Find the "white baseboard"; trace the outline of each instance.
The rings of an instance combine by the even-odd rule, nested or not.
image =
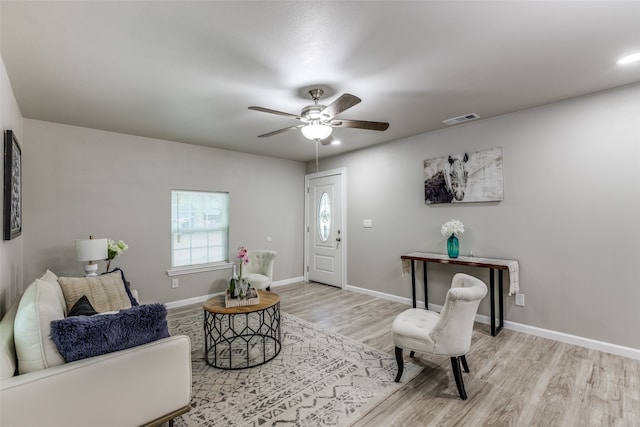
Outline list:
[[[304,276],[299,276],[301,277],[297,277],[278,281],[272,282],[271,288],[272,287],[276,287],[291,284],[302,282],[304,280]]]
[[[640,349],[632,348],[586,338],[546,329],[505,320],[504,323],[504,328],[565,343],[605,352],[629,358],[636,360],[640,360]],[[351,291],[368,295],[383,299],[408,305],[412,305],[412,300],[409,298],[401,297],[377,291],[347,285],[345,289]],[[483,315],[476,315],[476,321],[485,324],[490,324],[491,320],[489,316]],[[442,306],[429,303],[429,309],[440,312]],[[417,301],[417,307],[424,308],[424,301]]]
[[[222,292],[215,293],[191,298],[164,303],[167,309],[172,309],[202,303],[213,297],[218,295],[222,295]]]
[[[202,303],[215,296],[222,295],[224,292],[219,292],[215,293],[181,300],[166,303],[165,305],[167,309],[172,309]],[[275,287],[296,283],[303,281],[303,277],[298,277],[294,278],[288,279],[272,282],[271,288]]]
[[[640,360],[640,349],[632,348],[573,335],[505,320],[503,328],[558,341],[629,358],[636,360]],[[401,297],[377,291],[347,285],[345,289],[349,291],[360,293],[410,306],[413,301],[409,298]],[[171,302],[165,304],[168,309],[177,308],[202,303],[215,296],[223,294],[221,291],[217,293]],[[271,287],[276,287],[296,283],[303,281],[303,276],[294,278],[273,282]],[[490,324],[490,317],[485,315],[477,315],[476,319],[479,323]],[[442,306],[429,303],[429,309],[436,311],[440,311]],[[417,306],[424,309],[424,301],[417,301]]]

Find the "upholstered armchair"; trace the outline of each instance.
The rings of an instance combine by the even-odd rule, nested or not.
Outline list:
[[[270,250],[247,250],[249,262],[243,266],[243,275],[252,287],[262,290],[269,290],[272,282],[274,262],[277,252]]]
[[[453,278],[451,287],[448,291],[443,309],[440,313],[428,310],[416,308],[406,310],[396,317],[392,325],[392,329],[398,373],[394,381],[399,382],[403,372],[403,349],[411,350],[410,357],[414,357],[415,351],[450,357],[456,383],[460,397],[465,401],[467,397],[460,368],[461,363],[465,373],[469,372],[468,366],[465,355],[469,351],[474,321],[480,301],[487,293],[487,286],[479,279],[459,272]]]

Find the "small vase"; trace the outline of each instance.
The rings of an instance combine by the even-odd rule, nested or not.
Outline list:
[[[240,298],[244,299],[247,298],[247,293],[249,286],[249,282],[245,279],[247,278],[241,278],[240,281]]]
[[[448,256],[451,258],[457,258],[459,255],[459,240],[456,236],[452,234],[447,240],[447,248]]]

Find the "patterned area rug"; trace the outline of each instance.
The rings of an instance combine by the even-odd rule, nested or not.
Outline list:
[[[397,369],[394,357],[361,343],[325,330],[314,324],[282,312],[282,349],[279,355],[264,365],[247,369],[228,371],[211,367],[204,361],[203,313],[199,312],[168,321],[171,335],[183,334],[190,336],[192,344],[192,362],[193,382],[191,411],[175,420],[175,426],[347,426],[354,422],[417,375],[422,368],[405,360],[405,369],[401,384],[393,382]]]

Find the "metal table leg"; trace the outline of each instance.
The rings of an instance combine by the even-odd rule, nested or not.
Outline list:
[[[494,269],[490,269],[490,313],[491,333],[492,337],[496,335],[495,312],[495,277]]]
[[[495,290],[495,269],[490,269],[490,302],[491,308],[491,335],[495,337],[504,326],[503,290],[503,271],[499,269],[498,286],[498,307],[499,323],[496,327]]]
[[[412,298],[413,308],[416,308],[417,304],[416,298],[416,294],[415,273],[415,261],[411,259],[411,268],[412,288]]]
[[[424,293],[425,309],[429,310],[428,309],[428,305],[427,278],[427,263],[423,261],[423,273]]]

